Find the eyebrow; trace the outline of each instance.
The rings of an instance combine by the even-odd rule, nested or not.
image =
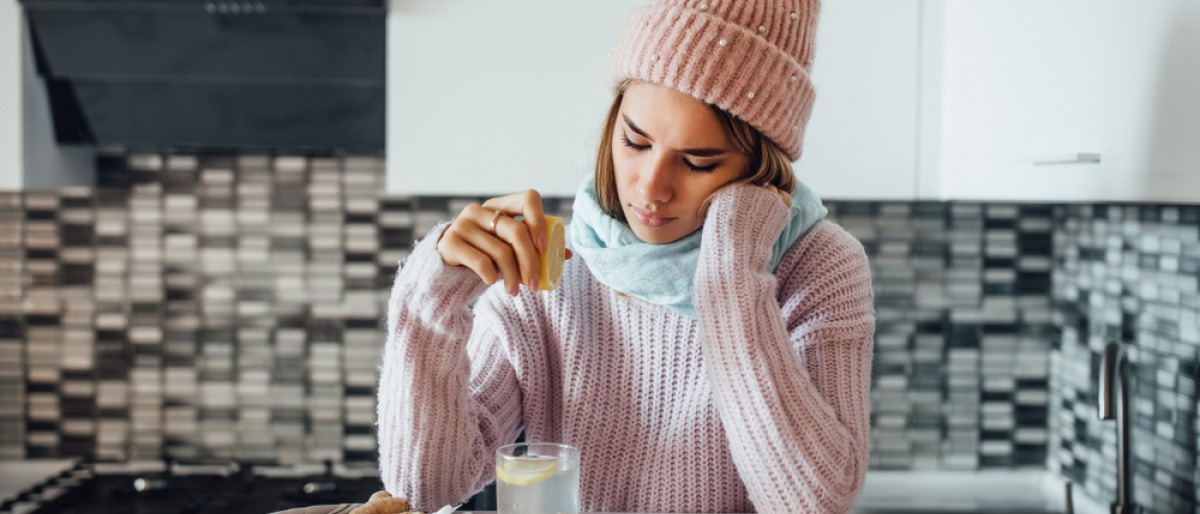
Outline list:
[[[718,148],[693,148],[691,149],[684,149],[680,152],[699,157],[709,157],[721,155],[727,153],[727,150]],[[629,129],[644,138],[650,139],[650,137],[631,120],[627,115],[623,114],[622,117]]]

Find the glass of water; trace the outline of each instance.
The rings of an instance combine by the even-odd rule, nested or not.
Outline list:
[[[497,502],[498,514],[579,514],[580,464],[580,453],[578,449],[567,444],[551,443],[518,443],[500,447],[496,452]]]

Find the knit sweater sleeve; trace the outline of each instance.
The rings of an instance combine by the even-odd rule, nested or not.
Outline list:
[[[787,209],[774,193],[759,187],[741,185],[723,191],[712,201],[704,230],[694,296],[710,383],[736,466],[753,503],[759,512],[848,512],[862,486],[868,462],[870,369],[874,329],[873,297],[869,269],[861,244],[832,223],[820,221],[795,243],[774,275],[767,270],[772,247],[789,218]]]
[[[513,370],[491,324],[477,320],[471,305],[488,287],[469,268],[445,266],[436,250],[436,242],[447,225],[435,228],[399,267],[389,302],[387,336],[379,382],[377,411],[381,477],[386,490],[395,496],[409,499],[415,507],[431,512],[445,505],[461,503],[493,479],[493,449],[516,438],[521,423],[520,390]]]

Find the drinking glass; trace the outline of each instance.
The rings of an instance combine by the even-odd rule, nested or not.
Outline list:
[[[567,444],[551,443],[517,443],[500,447],[496,452],[497,500],[498,514],[579,514],[580,453],[578,449]]]

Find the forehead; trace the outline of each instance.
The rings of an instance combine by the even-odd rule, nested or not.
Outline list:
[[[701,142],[711,145],[725,146],[726,142],[724,131],[717,116],[709,105],[679,91],[655,84],[647,83],[637,83],[628,88],[622,101],[620,112],[650,136],[656,138],[677,138],[686,142]]]

